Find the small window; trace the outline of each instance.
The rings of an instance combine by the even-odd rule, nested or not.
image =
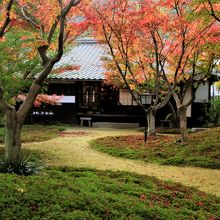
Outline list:
[[[95,104],[96,100],[96,96],[95,87],[91,85],[92,86],[84,86],[83,89],[83,98],[82,96],[83,101],[83,105],[86,106],[91,107],[94,102]]]

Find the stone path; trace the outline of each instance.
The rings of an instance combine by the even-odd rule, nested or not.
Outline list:
[[[155,164],[126,159],[113,157],[89,148],[89,142],[93,139],[100,137],[112,138],[110,136],[133,134],[137,132],[133,130],[117,129],[105,129],[83,128],[74,128],[68,131],[73,134],[68,136],[60,137],[44,142],[38,143],[26,144],[25,147],[34,149],[38,149],[45,152],[48,152],[51,156],[46,162],[50,165],[66,166],[87,167],[103,170],[114,170],[127,171],[145,175],[153,176],[165,180],[169,180],[182,183],[183,184],[195,187],[203,191],[211,193],[220,196],[220,170],[215,170],[200,168],[184,167],[166,166],[162,166]],[[78,132],[79,135],[73,135]]]

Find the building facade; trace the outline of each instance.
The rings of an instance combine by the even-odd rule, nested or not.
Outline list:
[[[134,122],[143,125],[145,121],[144,110],[138,106],[127,89],[117,88],[105,84],[105,70],[103,67],[103,58],[105,55],[105,46],[97,43],[95,39],[84,39],[86,38],[77,40],[75,47],[63,55],[61,60],[55,66],[55,70],[61,70],[61,72],[57,71],[51,73],[47,79],[48,89],[48,95],[56,94],[61,96],[60,105],[41,107],[41,110],[33,109],[32,116],[32,121],[38,121],[50,114],[43,113],[46,112],[52,112],[51,120],[70,123],[79,123],[79,118],[82,116],[86,116],[91,115],[93,122],[99,121],[118,122]],[[188,109],[187,114],[190,126],[200,126],[199,117],[202,118],[201,106],[209,101],[210,97],[210,84],[208,81],[200,86],[196,93],[196,97],[195,101]],[[157,112],[157,125],[160,126],[160,120],[164,119],[170,112],[169,107],[167,106]],[[33,114],[35,112],[42,112],[42,114]],[[192,91],[188,91],[189,98]],[[46,108],[46,110],[42,111],[42,108]]]

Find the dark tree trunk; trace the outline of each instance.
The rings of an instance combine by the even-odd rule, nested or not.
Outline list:
[[[16,114],[16,112],[17,111],[9,109],[5,114],[5,126],[6,130],[5,143],[5,163],[8,163],[14,165],[12,166],[16,166],[20,162],[21,158],[21,131],[22,125],[19,121]]]
[[[187,121],[187,117],[186,113],[187,111],[187,107],[183,106],[177,111],[179,112],[180,120],[180,125],[181,137],[181,141],[183,142],[187,142],[188,140],[188,136]]]

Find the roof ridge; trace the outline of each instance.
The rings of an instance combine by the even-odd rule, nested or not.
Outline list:
[[[85,43],[89,44],[90,42],[90,44],[94,43],[94,44],[99,42],[95,39],[93,38],[92,38],[80,38],[76,40],[76,43]]]

